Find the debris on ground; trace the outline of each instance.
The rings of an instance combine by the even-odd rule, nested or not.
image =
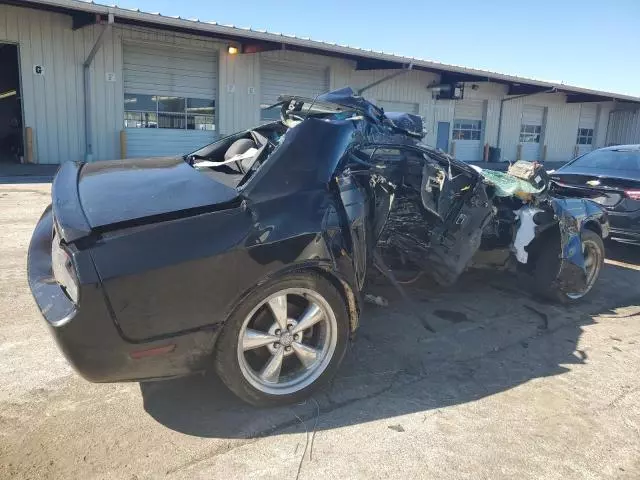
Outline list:
[[[387,299],[381,296],[377,296],[372,294],[365,294],[364,298],[365,302],[373,304],[382,307],[386,307],[390,304],[389,303]]]

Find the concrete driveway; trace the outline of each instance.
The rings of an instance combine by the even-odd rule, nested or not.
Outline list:
[[[351,346],[340,373],[331,386],[305,403],[288,408],[257,410],[239,403],[213,375],[142,384],[95,385],[80,379],[64,361],[31,299],[25,276],[26,250],[33,226],[49,200],[49,184],[0,185],[0,478],[129,479],[156,478],[184,479],[287,478],[434,478],[471,479],[522,478],[640,478],[640,250],[613,244],[598,286],[589,299],[572,308],[538,302],[513,276],[488,272],[468,273],[454,289],[444,290],[423,279],[410,286],[410,293],[438,332],[431,334],[409,311],[394,291],[382,283],[373,289],[391,300],[387,308],[368,306],[357,341]]]

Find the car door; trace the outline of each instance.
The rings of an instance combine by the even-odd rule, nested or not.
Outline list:
[[[484,185],[475,171],[467,166],[450,158],[419,147],[398,145],[394,146],[385,145],[377,147],[371,155],[371,164],[386,164],[384,176],[396,186],[389,215],[385,221],[381,242],[387,246],[394,246],[414,263],[431,272],[438,282],[451,285],[464,270],[479,247],[483,230],[490,218],[492,210]],[[375,216],[380,219],[379,213]]]
[[[351,169],[347,168],[336,176],[336,182],[349,230],[356,282],[359,288],[363,287],[368,265],[372,262],[374,249],[379,237],[385,226],[394,198],[393,188],[385,177],[367,169]],[[392,164],[400,160],[400,151],[396,148],[380,148],[375,145],[364,149],[355,149],[346,154],[355,157],[355,161],[370,165],[370,161],[383,161]]]
[[[492,208],[484,184],[477,173],[466,165],[444,156],[438,156],[424,150],[425,163],[421,184],[421,197],[423,205],[426,209],[425,195],[429,193],[426,189],[429,177],[436,171],[445,171],[437,201],[437,214],[440,220],[429,227],[430,243],[429,260],[433,263],[434,277],[443,284],[452,284],[465,269],[480,246],[483,230],[491,218]]]
[[[355,177],[348,172],[336,177],[336,181],[338,188],[348,226],[356,284],[359,289],[363,288],[367,269],[368,257],[369,232],[370,230],[369,202],[366,188],[361,182],[362,179]]]

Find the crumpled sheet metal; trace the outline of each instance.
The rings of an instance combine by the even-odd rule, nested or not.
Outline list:
[[[561,242],[561,266],[558,278],[562,278],[562,287],[569,291],[579,291],[586,287],[586,275],[585,260],[582,248],[581,232],[586,221],[595,214],[601,213],[598,207],[588,200],[575,198],[557,198],[551,197],[550,202],[559,223]]]

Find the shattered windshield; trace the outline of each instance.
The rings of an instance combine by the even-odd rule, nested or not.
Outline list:
[[[532,194],[541,193],[545,187],[537,188],[527,181],[504,172],[477,168],[486,183],[495,187],[496,189],[496,195],[502,197],[507,197],[520,194]]]

